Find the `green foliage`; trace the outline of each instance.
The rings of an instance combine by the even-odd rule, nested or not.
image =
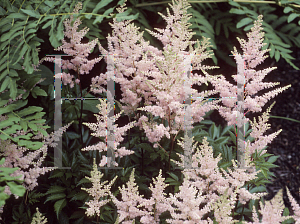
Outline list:
[[[21,184],[25,181],[18,179],[22,176],[13,177],[9,175],[13,173],[20,168],[16,167],[14,168],[4,167],[0,167],[0,181],[1,183],[5,182],[5,183],[9,188],[12,193],[20,197],[21,197],[24,195],[26,188]],[[9,198],[10,196],[11,195],[7,195],[4,191],[5,187],[1,185],[0,190],[0,206],[6,205],[5,204],[5,200]],[[5,157],[0,160],[0,165],[3,165],[5,161]]]
[[[0,56],[0,82],[3,82],[0,88],[3,90],[8,89],[10,92],[10,98],[15,99],[17,95],[17,89],[16,82],[19,76],[18,71],[23,70],[21,66],[24,66],[24,71],[28,74],[32,74],[35,66],[39,65],[39,59],[38,54],[39,50],[38,46],[44,41],[36,36],[38,32],[43,32],[48,34],[51,45],[55,48],[61,45],[61,41],[64,37],[64,32],[63,21],[72,13],[77,1],[66,0],[60,0],[55,2],[49,1],[43,1],[39,2],[33,1],[26,1],[22,3],[19,0],[12,3],[6,0],[0,2],[0,14],[2,18],[0,21],[1,32],[0,30],[0,47],[1,51]],[[96,25],[102,22],[104,18],[110,18],[115,17],[119,20],[128,19],[136,19],[138,15],[130,16],[129,14],[131,10],[126,11],[122,14],[115,15],[108,15],[114,11],[116,5],[105,10],[104,7],[113,2],[112,0],[104,0],[99,2],[97,1],[85,1],[82,10],[77,16],[83,16],[87,19],[85,25],[95,32],[89,34],[89,39],[93,35],[102,40],[104,37],[100,35],[101,30],[97,29]],[[32,92],[37,95],[44,93],[36,89]],[[8,79],[5,75],[9,75]]]
[[[24,108],[27,105],[28,100],[20,100],[5,107],[0,107],[0,115],[4,116],[7,118],[1,122],[0,127],[0,137],[3,141],[9,139],[14,142],[20,146],[25,146],[26,148],[35,150],[41,148],[44,143],[30,140],[33,135],[32,133],[26,133],[25,135],[21,135],[14,137],[10,136],[17,132],[17,130],[23,130],[26,132],[28,129],[28,127],[32,129],[35,135],[40,132],[46,136],[47,134],[45,130],[49,126],[42,126],[46,120],[41,119],[45,112],[41,112],[43,108],[33,106]],[[9,100],[1,100],[2,96],[5,97],[5,93],[0,97],[2,105],[6,104]],[[24,109],[20,110],[22,108]]]

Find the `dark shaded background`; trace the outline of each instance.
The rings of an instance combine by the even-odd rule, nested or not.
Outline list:
[[[300,171],[299,167],[300,155],[300,137],[299,133],[300,129],[300,123],[295,122],[282,119],[270,118],[271,127],[269,131],[272,133],[282,128],[282,132],[273,141],[268,148],[268,152],[281,157],[274,163],[280,167],[276,168],[272,168],[271,170],[276,175],[273,184],[268,184],[267,187],[269,194],[266,198],[267,200],[273,198],[280,188],[287,186],[293,196],[297,201],[298,205],[300,202],[299,192],[300,184]],[[267,81],[280,82],[281,86],[292,85],[291,87],[276,97],[276,103],[271,111],[271,115],[285,117],[295,119],[300,121],[300,75],[300,71],[294,69],[288,64],[284,60],[280,60],[277,66],[278,68],[273,75],[264,79]],[[294,62],[297,67],[300,67],[300,49],[294,48],[293,51],[293,57],[297,59]],[[291,206],[287,196],[285,188],[283,194],[284,201],[286,206]]]

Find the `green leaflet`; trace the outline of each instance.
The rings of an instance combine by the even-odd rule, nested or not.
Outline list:
[[[97,11],[98,12],[99,9],[101,9],[107,5],[111,2],[113,1],[111,0],[103,0],[99,2],[96,6],[92,12],[94,15]]]
[[[56,201],[54,205],[54,209],[56,213],[57,217],[58,220],[59,215],[62,210],[67,204],[67,201],[64,197],[63,199]]]
[[[38,13],[38,11],[31,10],[21,9],[21,11],[30,16],[36,18],[40,18],[41,15]]]
[[[253,23],[253,20],[252,19],[247,17],[248,18],[244,18],[237,23],[236,27],[239,28],[243,27],[244,26],[250,24],[248,23]]]
[[[292,22],[295,18],[299,17],[299,14],[293,13],[289,15],[287,21],[288,23]]]

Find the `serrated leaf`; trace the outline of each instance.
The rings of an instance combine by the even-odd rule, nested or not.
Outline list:
[[[275,53],[275,48],[273,47],[269,48],[271,49],[269,52],[271,58],[273,58]]]
[[[64,32],[63,21],[62,19],[59,23],[58,28],[57,26],[57,31],[56,36],[58,40],[62,40],[64,37]]]
[[[21,13],[13,13],[9,14],[6,18],[11,18],[16,19],[17,18],[25,20],[28,16]]]
[[[110,8],[106,10],[103,15],[97,15],[96,19],[94,20],[93,24],[100,23],[101,23],[106,16],[107,18],[109,14],[113,13],[114,8]]]
[[[6,14],[6,10],[4,10],[0,5],[0,16],[4,16]]]
[[[57,217],[58,218],[61,211],[67,204],[67,203],[66,199],[62,199],[60,200],[56,202],[55,201],[54,207]]]
[[[19,57],[18,58],[14,63],[13,65],[14,65],[19,62],[22,57],[23,57],[25,53],[28,49],[28,46],[25,44],[24,44],[22,49],[19,53]]]
[[[25,194],[26,190],[26,188],[24,186],[16,184],[17,183],[11,182],[6,182],[6,183],[9,187],[12,193],[21,197]]]
[[[80,184],[87,183],[91,183],[91,181],[86,178],[82,178],[77,184],[76,186],[77,188]]]
[[[85,192],[80,192],[78,193],[72,197],[70,201],[77,200],[84,201],[89,195]]]
[[[33,131],[37,131],[37,126],[33,123],[30,122],[28,125],[30,129],[31,128]]]
[[[218,137],[220,138],[216,139],[215,144],[220,145],[222,145],[226,143],[229,139],[229,137]]]
[[[49,178],[56,178],[61,177],[65,174],[61,171],[57,172],[59,173],[52,174]]]
[[[47,194],[61,193],[62,192],[66,190],[66,188],[56,185],[52,186],[51,186],[46,193]]]
[[[244,26],[250,24],[248,23],[253,23],[253,20],[252,19],[247,17],[248,18],[244,18],[237,23],[236,27],[239,28],[243,27]]]
[[[45,24],[43,25],[42,29],[45,29],[50,26],[53,22],[54,21],[50,20]]]
[[[55,2],[46,0],[44,3],[50,7],[53,8],[51,7],[55,6]]]
[[[56,48],[60,46],[60,44],[55,34],[54,35],[52,30],[52,33],[50,30],[50,35],[49,40],[51,44],[54,48]],[[56,24],[57,23],[52,24],[55,26]]]
[[[9,42],[14,38],[22,34],[24,32],[21,30],[17,32],[14,32],[11,30],[0,37],[2,38],[0,39],[2,42],[7,41]]]
[[[151,159],[153,160],[157,159],[159,155],[156,153],[151,153],[150,156]]]
[[[256,187],[255,187],[249,190],[249,192],[253,194],[253,193],[266,192],[266,188],[263,186],[258,186]]]
[[[226,39],[227,38],[228,40],[229,34],[228,27],[227,26],[223,26],[224,31]]]
[[[11,127],[7,128],[4,132],[9,135],[17,132],[17,130],[21,130],[23,128],[19,125],[12,125]]]
[[[167,172],[174,180],[178,181],[178,179],[177,175],[176,175],[173,173]]]
[[[67,134],[65,135],[67,135],[69,139],[73,139],[80,138],[80,135],[74,132],[69,131],[65,133]]]
[[[285,53],[292,53],[292,51],[288,49],[284,48],[280,46],[276,46],[275,48],[277,48],[275,49]]]
[[[20,124],[22,128],[25,132],[28,130],[27,122],[25,122],[25,121],[21,119],[20,122]]]
[[[263,162],[261,166],[262,166],[269,169],[272,168],[278,167],[279,166],[268,162]]]
[[[32,106],[30,106],[30,107],[22,109],[22,110],[17,112],[18,116],[22,117],[24,116],[28,116],[26,115],[32,114],[37,112],[41,112],[43,109],[42,107]]]
[[[12,77],[19,77],[18,72],[17,74],[16,70],[12,69],[10,69],[9,76]]]
[[[51,201],[65,198],[66,196],[66,194],[64,193],[59,193],[57,194],[53,194],[48,197],[47,198],[45,202],[44,201],[44,205],[47,201]]]

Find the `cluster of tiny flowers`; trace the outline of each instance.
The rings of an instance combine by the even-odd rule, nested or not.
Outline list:
[[[99,62],[103,57],[96,58],[92,60],[88,60],[87,58],[91,51],[95,46],[99,40],[97,38],[89,43],[83,44],[81,42],[82,38],[85,36],[88,31],[88,28],[85,28],[77,32],[78,27],[81,23],[80,18],[78,18],[74,21],[72,25],[71,24],[73,20],[73,15],[71,15],[70,19],[65,19],[64,24],[66,31],[64,31],[65,36],[71,39],[69,43],[63,39],[62,41],[63,45],[54,50],[58,50],[57,51],[61,50],[69,56],[73,56],[73,59],[69,60],[61,60],[62,68],[63,70],[67,69],[70,70],[74,70],[78,74],[78,78],[75,79],[76,84],[80,83],[79,75],[88,74],[95,64]],[[62,72],[61,75],[64,86],[69,84],[72,89],[74,86],[74,76],[68,73]],[[82,8],[82,4],[78,3],[74,9],[73,13],[77,13]],[[41,60],[43,61],[54,62],[56,58],[46,57]]]
[[[108,117],[108,114],[112,109],[111,105],[104,100],[103,99],[99,99],[100,103],[100,104],[96,105],[99,110],[99,115],[95,114],[96,119],[97,117],[97,123],[82,123],[95,132],[90,135],[97,137],[106,137],[107,135],[107,123],[112,123],[113,120],[117,120],[121,115],[122,111],[118,114],[113,117]],[[129,129],[134,126],[135,121],[125,125],[127,126],[120,127],[116,124],[113,125],[114,135],[115,138],[114,145],[115,156],[118,157],[122,158],[124,156],[130,155],[134,153],[134,151],[130,150],[128,150],[124,147],[118,148],[119,144],[123,141],[123,137],[122,137],[126,132]],[[85,148],[81,149],[82,151],[97,150],[101,152],[103,151],[107,151],[106,140],[106,142],[100,142],[95,145],[85,147]],[[103,155],[101,161],[99,165],[100,167],[104,166],[107,162],[107,157]],[[114,165],[118,166],[119,165],[115,162],[114,161]]]
[[[37,211],[32,220],[31,224],[46,224],[47,222],[47,218],[43,217],[41,213],[39,211],[37,207],[36,210]]]
[[[213,109],[218,109],[220,113],[228,121],[228,125],[234,124],[238,113],[234,108],[234,100],[222,100],[225,107],[217,106],[217,101],[204,104],[203,98],[219,92],[222,97],[236,97],[235,87],[222,76],[212,77],[205,71],[212,68],[202,64],[203,60],[211,57],[206,49],[209,45],[205,38],[194,51],[192,46],[196,41],[190,41],[192,34],[189,30],[187,11],[189,5],[186,0],[180,0],[177,5],[173,4],[174,15],[170,15],[168,10],[168,17],[161,15],[167,23],[167,29],[156,29],[159,33],[149,32],[160,40],[164,46],[162,51],[152,46],[142,38],[143,34],[129,21],[118,22],[114,19],[112,36],[108,35],[108,51],[99,44],[99,49],[103,55],[117,55],[118,60],[115,61],[116,71],[115,81],[121,85],[123,108],[127,115],[138,110],[144,110],[169,121],[169,127],[149,122],[147,116],[141,116],[135,125],[144,130],[150,141],[159,142],[164,135],[170,138],[170,134],[176,134],[183,126],[185,109],[183,102],[187,99],[187,95],[191,95],[198,99],[193,102],[189,111],[192,115],[193,123],[201,121],[205,113]],[[135,218],[140,217],[141,223],[159,223],[159,215],[166,211],[170,211],[171,219],[165,220],[169,223],[213,223],[212,219],[202,220],[204,215],[213,212],[216,222],[223,224],[238,222],[229,215],[238,200],[243,204],[251,200],[258,200],[267,193],[252,193],[243,187],[246,183],[255,179],[260,171],[256,171],[254,163],[250,163],[250,156],[254,148],[262,150],[278,133],[266,137],[261,135],[267,129],[265,113],[257,125],[251,124],[256,128],[253,134],[256,140],[251,146],[247,141],[245,164],[249,169],[238,168],[236,162],[232,159],[233,169],[226,171],[218,167],[221,155],[214,159],[212,149],[204,137],[201,148],[194,153],[196,146],[192,146],[193,138],[184,139],[192,149],[186,149],[183,142],[178,141],[179,145],[186,151],[193,153],[191,163],[194,169],[184,169],[184,182],[177,193],[168,197],[163,193],[165,186],[160,175],[157,179],[156,186],[151,188],[152,192],[152,199],[148,200],[139,195],[138,188],[135,183],[133,170],[126,187],[119,188],[121,195],[122,201],[118,200],[109,190],[114,180],[108,185],[101,184],[101,174],[96,172],[96,166],[91,174],[92,188],[86,189],[94,199],[88,203],[89,207],[86,213],[90,216],[96,213],[100,217],[100,208],[108,202],[108,193],[117,208],[120,222],[127,224],[134,222]],[[284,87],[253,99],[249,96],[266,87],[272,87],[276,84],[265,84],[261,82],[264,76],[273,69],[269,68],[258,72],[252,69],[263,61],[265,52],[260,50],[262,46],[261,18],[260,16],[248,35],[249,41],[240,41],[244,52],[246,64],[245,73],[246,85],[245,89],[248,95],[245,101],[246,109],[253,111],[261,111],[261,107],[271,98],[288,87]],[[185,71],[186,62],[184,58],[188,55],[192,56],[191,61],[194,70],[202,70],[205,77],[190,73],[190,85],[211,82],[216,90],[199,93],[193,89],[188,93],[181,90],[187,75]],[[96,133],[91,134],[98,137],[106,137],[106,123],[112,124],[112,119],[107,117],[109,105],[102,101],[99,106],[101,116],[97,115],[97,124],[84,123]],[[262,204],[260,212],[267,223],[281,221],[282,206],[278,203],[279,199],[275,197],[270,203]],[[118,151],[117,146],[123,140],[122,135],[126,130],[134,126],[132,122],[128,127],[124,127],[120,130],[114,125],[116,140],[115,148],[118,156],[129,155],[133,152]],[[102,86],[105,82],[107,74],[102,74],[92,80],[92,88],[96,93],[104,90]],[[101,142],[96,145],[87,147],[81,150],[93,150],[106,151],[106,143]],[[233,53],[239,67],[244,63],[241,56],[235,49]],[[295,207],[295,219],[299,220],[299,207]],[[146,108],[137,108],[144,97]],[[239,81],[241,74],[233,75],[234,81]],[[73,60],[74,68],[79,67],[79,60]],[[76,30],[81,20],[76,21],[72,30]],[[172,160],[181,167],[185,167],[185,163]],[[273,217],[264,214],[267,212],[279,214]],[[103,156],[100,166],[104,165],[107,157]],[[122,7],[117,9],[120,14],[127,8]],[[182,162],[186,161],[183,155],[178,154]],[[110,66],[109,56],[105,59]],[[173,119],[179,124],[173,126]],[[258,224],[258,218],[252,218]],[[189,52],[184,51],[189,46]],[[126,78],[132,76],[132,81]],[[99,201],[102,196],[105,200]]]
[[[99,217],[100,215],[100,208],[104,205],[110,201],[111,200],[100,200],[100,198],[108,196],[110,192],[111,185],[113,184],[117,177],[114,178],[110,183],[111,184],[106,185],[107,181],[104,181],[102,184],[100,180],[101,179],[103,175],[102,173],[98,171],[97,166],[95,162],[95,158],[94,157],[93,167],[93,171],[92,169],[91,174],[92,178],[88,177],[85,177],[92,182],[93,186],[89,189],[85,188],[80,188],[83,190],[87,191],[93,198],[94,199],[86,203],[89,207],[86,211],[87,216],[92,216],[96,213]]]
[[[184,60],[185,56],[193,55],[192,60],[195,69],[205,71],[215,67],[204,66],[201,62],[205,59],[210,58],[211,54],[205,50],[209,45],[208,40],[204,39],[201,43],[194,41],[190,41],[192,34],[189,30],[187,24],[180,23],[180,19],[186,22],[189,18],[185,13],[188,7],[187,2],[180,2],[178,6],[174,6],[173,10],[175,14],[168,17],[163,16],[167,23],[167,28],[164,30],[157,29],[162,35],[146,30],[151,34],[161,40],[164,45],[164,50],[162,51],[152,46],[143,39],[143,34],[134,24],[130,24],[131,20],[118,22],[114,19],[112,36],[107,36],[108,46],[108,51],[99,44],[99,49],[103,55],[113,55],[119,60],[115,60],[116,74],[115,81],[121,85],[122,97],[121,102],[125,104],[122,108],[127,115],[129,115],[137,110],[144,110],[169,121],[169,126],[167,129],[162,125],[157,124],[151,125],[147,122],[142,122],[142,116],[136,124],[140,129],[145,131],[150,142],[157,144],[164,136],[168,137],[171,134],[177,134],[179,130],[184,130],[183,125],[185,113],[184,104],[187,94],[181,88],[184,82],[185,76]],[[202,120],[205,113],[213,109],[217,109],[217,101],[207,103],[203,105],[203,98],[216,93],[216,91],[208,91],[199,94],[194,88],[192,91],[193,97],[197,98],[191,107],[193,122],[198,122]],[[191,81],[190,85],[198,83],[205,83],[214,77],[207,75],[204,78],[197,74],[191,74]],[[104,74],[101,74],[93,80],[92,88],[103,92]],[[143,108],[138,108],[143,96],[145,100],[145,105],[150,105]],[[189,46],[194,45],[198,43],[198,47],[193,50],[190,47],[190,52],[183,51]],[[121,9],[117,9],[120,14],[127,8],[122,6]],[[171,40],[167,42],[163,41],[163,38]],[[174,120],[180,123],[172,125]],[[168,33],[172,33],[175,35],[167,36]],[[179,25],[180,29],[173,28]],[[132,77],[132,80],[128,80],[127,77]],[[150,76],[154,80],[149,80]]]
[[[266,93],[264,95],[251,98],[254,95],[259,91],[263,89],[273,87],[280,83],[266,83],[262,81],[267,74],[277,67],[263,69],[258,71],[254,70],[255,67],[265,60],[268,56],[262,56],[270,50],[260,50],[266,43],[262,43],[264,39],[263,40],[264,33],[260,32],[262,29],[262,15],[260,15],[251,30],[247,35],[249,39],[248,41],[237,38],[242,47],[243,52],[242,56],[235,47],[233,53],[238,67],[241,66],[243,74],[239,74],[231,76],[238,83],[238,79],[244,77],[245,85],[245,92],[246,94],[244,102],[244,110],[255,112],[260,112],[267,101],[274,97],[279,93],[290,87],[291,85],[285,86]],[[216,80],[212,80],[211,82],[215,89],[219,91],[221,97],[233,98],[237,97],[236,87],[227,81],[222,76]],[[221,99],[225,107],[221,106],[219,109],[220,115],[224,117],[227,121],[229,126],[236,123],[237,114],[235,101],[230,99]],[[250,120],[247,117],[246,122]]]

